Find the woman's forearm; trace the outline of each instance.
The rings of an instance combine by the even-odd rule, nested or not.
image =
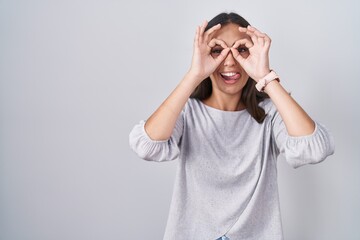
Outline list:
[[[275,105],[285,124],[287,131],[290,136],[302,136],[309,135],[313,133],[315,129],[315,123],[310,117],[301,107],[290,95],[281,85],[278,81],[272,81],[266,86],[265,91],[270,97]]]
[[[193,75],[191,73],[187,73],[182,80],[173,91],[150,117],[145,124],[145,130],[150,138],[153,140],[165,140],[169,139],[175,126],[176,121],[180,114],[189,97],[199,83],[198,79]]]

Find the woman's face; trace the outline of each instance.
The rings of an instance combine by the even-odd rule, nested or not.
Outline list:
[[[243,69],[233,56],[230,51],[225,59],[218,67],[210,76],[212,82],[213,90],[213,94],[218,94],[237,95],[241,93],[243,88],[248,80],[249,76]],[[219,39],[225,42],[228,47],[232,47],[236,41],[241,40],[239,39],[248,38],[251,42],[251,39],[244,33],[242,33],[238,30],[239,26],[231,23],[224,26],[220,29],[214,33],[213,38]],[[218,45],[211,49],[211,54],[214,58],[218,57],[218,56],[223,48]],[[249,51],[245,46],[241,45],[238,49],[240,53],[243,57],[247,57],[249,55]]]

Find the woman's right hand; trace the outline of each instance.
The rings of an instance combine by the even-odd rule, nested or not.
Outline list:
[[[206,20],[202,25],[197,27],[196,33],[194,41],[194,45],[192,61],[191,67],[189,73],[195,77],[198,81],[200,83],[214,72],[219,65],[226,57],[230,50],[230,48],[222,41],[215,38],[211,39],[212,34],[221,28],[221,24],[216,25],[211,28],[205,32],[205,29],[208,24]],[[211,55],[212,48],[217,45],[221,46],[222,50],[215,58]]]
[[[191,94],[198,85],[211,74],[214,72],[219,65],[226,57],[230,50],[223,41],[216,39],[212,39],[212,33],[221,28],[220,24],[213,27],[205,32],[207,21],[200,27],[197,28],[194,44],[194,48],[191,68],[178,85],[146,122],[145,126],[145,130],[149,137],[154,140],[166,140],[170,138],[173,132],[176,122],[188,99]],[[212,58],[212,50],[214,56]],[[219,47],[214,47],[219,44]]]

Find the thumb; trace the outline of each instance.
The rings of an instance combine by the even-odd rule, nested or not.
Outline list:
[[[219,56],[218,57],[214,59],[217,64],[219,64],[226,58],[230,51],[230,48],[224,48],[221,52]]]
[[[241,56],[241,55],[237,49],[233,48],[231,48],[231,53],[232,51],[233,56],[240,64],[241,66],[245,60],[245,58]]]

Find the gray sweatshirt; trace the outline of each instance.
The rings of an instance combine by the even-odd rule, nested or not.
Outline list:
[[[232,240],[279,240],[283,238],[277,180],[277,158],[279,154],[283,154],[289,164],[295,168],[308,164],[319,163],[334,152],[334,144],[333,139],[325,127],[317,122],[315,131],[311,135],[300,137],[292,137],[288,135],[284,123],[272,102],[269,98],[259,104],[268,113],[262,124],[257,123],[246,110],[232,112],[219,110],[205,105],[200,101],[195,99],[189,99],[177,121],[170,139],[163,141],[155,141],[150,139],[144,129],[144,120],[135,126],[131,132],[129,138],[131,148],[143,159],[156,162],[177,160],[178,165],[169,215],[164,240],[213,240],[225,235]]]

